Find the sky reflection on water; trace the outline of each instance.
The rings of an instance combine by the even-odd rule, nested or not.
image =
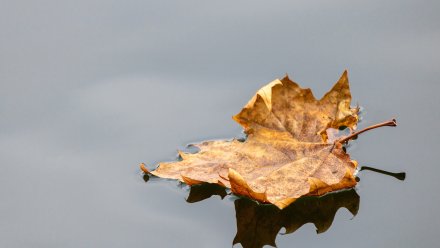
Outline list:
[[[302,86],[311,88],[318,98],[332,86],[344,69],[348,69],[354,105],[358,102],[366,109],[361,128],[397,116],[398,128],[377,130],[364,135],[352,144],[348,151],[361,165],[408,174],[404,182],[363,170],[357,192],[363,201],[355,218],[345,208],[337,212],[331,229],[317,236],[313,225],[307,224],[294,233],[277,237],[278,246],[340,247],[348,243],[361,247],[436,247],[440,240],[437,230],[440,218],[435,212],[440,200],[434,189],[439,187],[437,158],[439,130],[440,54],[440,3],[436,1],[370,1],[363,3],[348,1],[280,1],[276,2],[234,1],[209,2],[191,1],[107,1],[99,0],[67,2],[50,0],[36,1],[0,1],[0,161],[2,172],[0,176],[0,247],[230,247],[237,230],[233,200],[210,198],[195,204],[186,204],[187,192],[178,188],[175,182],[151,179],[146,185],[138,171],[140,161],[152,166],[159,161],[175,159],[176,149],[200,140],[238,137],[242,129],[230,119],[262,85],[287,73]]]

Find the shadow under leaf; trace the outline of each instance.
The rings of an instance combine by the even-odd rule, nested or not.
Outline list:
[[[214,195],[218,195],[223,199],[227,194],[225,188],[219,185],[215,184],[203,183],[204,184],[195,185],[191,187],[189,195],[187,199],[185,200],[189,203],[193,203],[201,201],[206,199],[209,198]]]
[[[286,208],[282,210],[271,204],[262,204],[247,198],[240,198],[234,201],[236,211],[237,233],[233,241],[233,245],[240,243],[245,248],[257,248],[267,245],[276,246],[276,237],[282,228],[285,228],[287,234],[294,232],[306,223],[313,223],[317,229],[317,233],[322,233],[329,229],[339,208],[343,207],[349,210],[353,215],[357,214],[359,208],[360,198],[354,189],[351,189],[327,194],[320,197],[313,196],[300,198]],[[214,184],[206,184],[196,185],[191,187],[187,202],[192,203],[204,200],[214,195],[218,195],[223,199],[227,194],[224,187]]]
[[[275,240],[277,235],[284,226],[286,234],[293,233],[303,225],[307,223],[313,223],[317,229],[317,233],[321,233],[327,231],[331,226],[336,213],[339,208],[343,207],[349,210],[353,215],[357,214],[359,208],[360,198],[354,189],[343,191],[332,193],[319,197],[303,197],[282,210],[273,205],[261,204],[246,198],[241,198],[235,201],[236,216],[237,222],[237,233],[233,241],[233,244],[241,243],[244,248],[262,247],[266,245],[276,246]]]

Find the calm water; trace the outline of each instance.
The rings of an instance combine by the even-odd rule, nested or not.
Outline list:
[[[437,212],[440,202],[438,177],[440,170],[438,159],[440,128],[439,94],[440,90],[440,7],[438,1],[370,1],[364,4],[355,4],[350,1],[281,1],[277,2],[225,1],[210,3],[199,1],[76,1],[70,4],[58,1],[0,1],[0,247],[231,247],[234,239],[249,242],[276,239],[277,247],[437,247],[440,240],[438,229],[440,218]],[[200,201],[208,192],[203,188],[193,192],[176,182],[151,178],[146,183],[137,167],[141,161],[153,167],[157,162],[176,159],[176,151],[189,143],[208,139],[231,138],[241,135],[241,128],[230,119],[262,85],[287,73],[302,86],[312,88],[317,96],[322,96],[339,77],[344,69],[349,70],[354,106],[357,102],[365,108],[360,128],[396,117],[398,128],[383,128],[366,133],[351,145],[348,152],[362,165],[393,172],[406,172],[406,180],[401,181],[389,176],[365,170],[359,173],[360,182],[355,191],[302,201],[282,213],[270,207],[259,207],[248,201],[228,196],[215,188],[213,197]],[[275,235],[282,226],[281,233],[297,230],[287,235]]]

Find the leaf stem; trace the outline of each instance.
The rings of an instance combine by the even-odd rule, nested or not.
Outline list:
[[[359,131],[353,133],[341,139],[336,141],[337,142],[343,144],[341,143],[347,142],[351,139],[357,136],[362,133],[370,130],[373,129],[385,126],[389,126],[393,127],[397,126],[396,120],[394,119],[391,120],[370,126]]]

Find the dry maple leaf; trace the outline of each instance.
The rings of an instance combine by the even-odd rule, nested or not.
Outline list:
[[[243,142],[235,139],[231,141],[209,141],[194,145],[200,151],[194,154],[179,152],[182,161],[160,163],[156,170],[149,172],[144,165],[140,165],[143,171],[164,178],[177,179],[190,185],[200,184],[204,182],[217,184],[230,188],[233,193],[249,197],[258,201],[272,203],[282,209],[300,197],[306,195],[321,195],[327,192],[356,186],[354,174],[357,164],[343,149],[342,144],[364,131],[381,126],[395,126],[395,120],[376,125],[338,140],[329,139],[326,131],[346,127],[354,130],[358,121],[358,108],[350,108],[351,97],[346,70],[332,89],[319,100],[314,97],[310,89],[303,89],[287,77],[275,80],[259,90],[243,109],[233,119],[243,126],[248,138]]]

